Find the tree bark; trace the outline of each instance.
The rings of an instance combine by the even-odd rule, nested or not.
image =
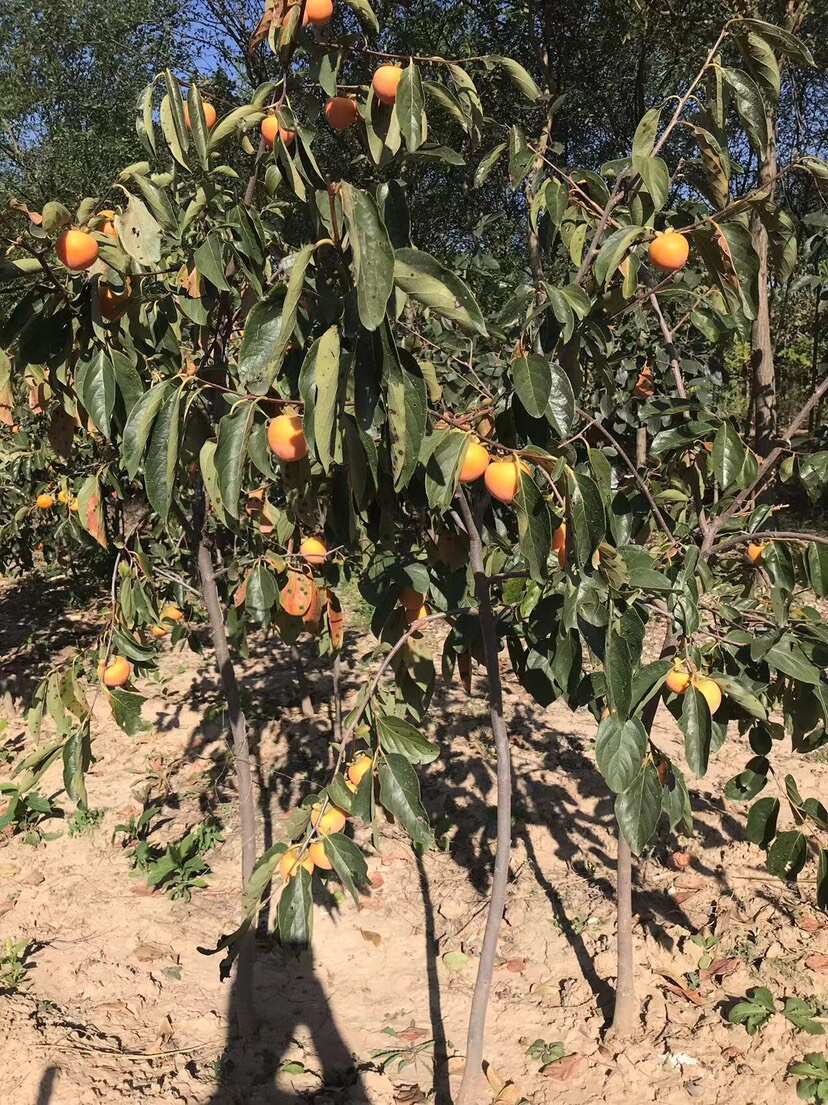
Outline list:
[[[467,1037],[465,1066],[456,1105],[479,1105],[483,1097],[481,1090],[484,1032],[499,932],[505,908],[511,843],[511,767],[509,741],[503,714],[503,701],[495,621],[491,605],[489,583],[485,572],[480,534],[463,489],[458,493],[458,503],[469,538],[470,560],[478,602],[480,625],[487,672],[491,722],[497,752],[497,818],[496,851],[489,906],[478,972],[471,1005]]]
[[[242,853],[242,887],[246,885],[252,873],[256,859],[256,813],[245,714],[242,709],[238,683],[229,652],[225,625],[217,589],[211,549],[202,535],[198,543],[197,557],[202,593],[208,616],[216,661],[227,706],[232,741],[239,806]],[[257,1024],[253,988],[256,952],[254,932],[252,926],[240,942],[235,983],[235,1006],[238,1029],[244,1037],[254,1032]]]
[[[775,368],[771,334],[769,290],[768,237],[766,228],[758,212],[753,213],[751,225],[752,242],[758,259],[758,280],[757,315],[752,324],[751,341],[752,415],[755,451],[764,457],[773,446],[777,425],[777,404]],[[769,188],[768,203],[772,200],[773,186],[770,182],[778,172],[775,142],[775,119],[769,114],[768,119],[770,138],[767,153],[760,167],[759,180]]]
[[[638,1009],[635,989],[632,929],[632,855],[630,846],[618,829],[616,905],[617,913],[617,974],[612,1034],[620,1038],[630,1037],[635,1032]]]

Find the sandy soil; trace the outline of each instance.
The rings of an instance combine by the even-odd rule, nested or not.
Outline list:
[[[265,929],[260,933],[257,995],[263,1026],[253,1046],[242,1050],[233,1035],[233,987],[219,980],[218,959],[198,953],[238,923],[239,852],[220,708],[210,654],[168,653],[145,712],[153,728],[129,739],[99,710],[89,802],[105,812],[98,827],[71,837],[64,822],[48,823],[62,835],[35,848],[13,838],[0,847],[0,936],[35,942],[25,987],[0,996],[0,1097],[17,1105],[75,1105],[88,1101],[233,1105],[286,1105],[291,1102],[447,1105],[462,1064],[466,1020],[482,935],[494,833],[493,753],[483,700],[440,683],[431,716],[442,757],[424,772],[424,793],[442,848],[419,860],[392,825],[369,864],[372,886],[359,908],[340,895],[319,891],[312,957],[287,958]],[[592,759],[593,721],[562,706],[538,709],[508,674],[506,700],[516,773],[514,839],[509,895],[488,1024],[486,1053],[494,1082],[512,1081],[498,1101],[564,1105],[795,1102],[795,1082],[785,1074],[791,1061],[822,1046],[777,1014],[758,1037],[725,1023],[722,1010],[753,985],[767,985],[778,998],[795,995],[828,1001],[828,975],[808,969],[805,959],[828,950],[828,928],[813,907],[813,882],[792,889],[765,874],[759,850],[741,841],[742,810],[723,799],[724,783],[748,758],[737,737],[731,738],[696,791],[697,837],[686,845],[693,863],[679,872],[670,857],[677,843],[666,835],[638,865],[635,906],[642,1021],[639,1039],[618,1048],[604,1038],[614,976],[614,846],[611,805]],[[280,819],[307,787],[324,779],[329,763],[328,675],[322,665],[309,665],[308,678],[322,710],[303,717],[292,658],[276,641],[261,641],[241,669],[254,739],[262,841],[278,839]],[[13,748],[22,730],[21,705],[37,676],[58,656],[95,633],[95,608],[66,610],[65,585],[34,583],[0,588],[0,715],[11,723],[2,737]],[[211,809],[223,820],[226,841],[211,853],[209,886],[186,903],[149,890],[112,837],[115,824],[138,812],[148,787],[166,797],[164,839],[175,839]],[[703,937],[716,939],[709,953],[730,971],[687,994],[679,984],[699,968]],[[346,660],[351,690],[365,677],[364,632],[349,634]],[[535,1040],[563,1044],[567,1058],[546,1069],[526,1051]],[[663,713],[653,735],[664,750],[678,755],[678,730]],[[809,793],[825,795],[828,766],[815,761]],[[393,1049],[403,1062],[380,1062]]]

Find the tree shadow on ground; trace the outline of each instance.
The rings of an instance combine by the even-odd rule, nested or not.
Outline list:
[[[51,1101],[58,1072],[58,1068],[54,1066],[49,1066],[43,1073],[39,1087],[35,1105],[47,1105]]]

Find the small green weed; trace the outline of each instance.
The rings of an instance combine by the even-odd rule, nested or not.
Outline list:
[[[13,992],[20,989],[32,964],[30,959],[34,946],[31,942],[24,940],[13,941],[7,938],[0,949],[0,992]]]
[[[101,809],[92,809],[80,807],[68,822],[67,830],[70,837],[79,837],[91,831],[99,825],[103,818],[105,810]]]

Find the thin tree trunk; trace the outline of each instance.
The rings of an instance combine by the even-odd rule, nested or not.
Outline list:
[[[765,457],[773,446],[777,424],[777,405],[775,367],[771,335],[769,293],[768,233],[759,212],[754,212],[751,229],[753,244],[758,260],[758,283],[757,314],[752,324],[751,337],[751,355],[754,445],[756,452]],[[769,183],[778,171],[775,144],[775,120],[769,115],[768,120],[771,136],[767,154],[760,167],[760,183],[769,185],[771,192],[767,199],[771,200],[773,185]]]
[[[823,285],[818,285],[815,295],[813,330],[812,361],[810,379],[810,393],[813,394],[816,390],[819,377],[820,318],[820,308],[823,289]],[[820,404],[816,403],[809,414],[809,432],[813,433],[819,424]]]
[[[511,843],[511,767],[509,743],[503,713],[503,701],[495,621],[491,605],[489,583],[485,572],[480,534],[462,488],[458,495],[459,506],[469,538],[470,558],[479,610],[480,626],[487,671],[491,721],[497,756],[497,822],[496,851],[489,907],[478,972],[473,995],[468,1026],[465,1067],[456,1105],[480,1105],[485,1022],[490,993],[499,932],[505,908]]]
[[[638,1008],[635,990],[632,930],[632,854],[629,844],[618,829],[616,902],[617,916],[617,974],[612,1034],[620,1038],[629,1037],[635,1032]]]
[[[256,813],[245,715],[242,710],[238,683],[229,652],[225,625],[216,584],[211,549],[202,536],[198,543],[197,557],[202,593],[208,616],[217,665],[227,706],[233,748],[240,818],[242,853],[242,885],[246,885],[252,873],[256,858]],[[256,948],[253,928],[243,936],[239,949],[235,988],[236,998],[235,1005],[239,1031],[244,1037],[254,1032],[257,1024],[253,988]]]

